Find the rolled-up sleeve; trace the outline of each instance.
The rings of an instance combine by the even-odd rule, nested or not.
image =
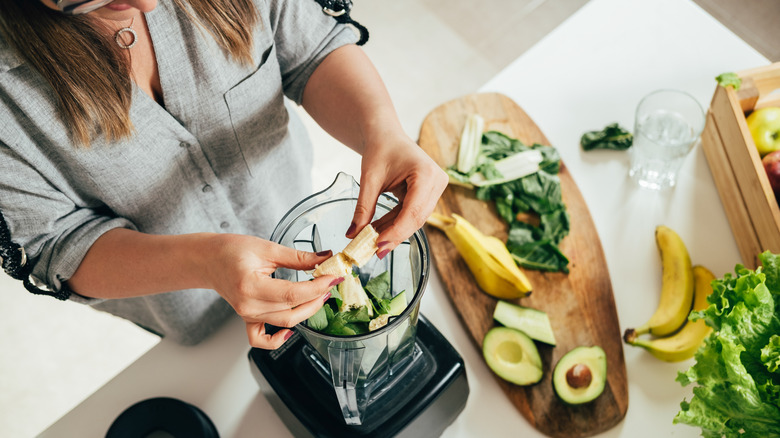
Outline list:
[[[109,211],[81,207],[56,187],[56,182],[46,178],[30,163],[5,144],[0,143],[0,211],[3,215],[10,231],[12,241],[25,249],[29,263],[33,263],[32,275],[35,281],[54,291],[62,290],[64,282],[73,275],[91,246],[102,234],[114,228],[136,228],[129,220],[111,215]],[[73,294],[71,300],[93,304],[101,300],[90,299]]]
[[[358,39],[354,30],[347,26],[339,23],[332,17],[326,15],[315,0],[270,0],[270,23],[281,70],[284,92],[287,97],[300,105],[304,88],[309,78],[322,60],[335,49],[345,45],[355,43]]]

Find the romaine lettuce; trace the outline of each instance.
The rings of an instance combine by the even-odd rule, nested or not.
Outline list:
[[[708,298],[709,308],[691,314],[690,320],[703,319],[714,330],[694,357],[696,362],[688,371],[679,373],[677,380],[684,386],[694,384],[692,401],[681,402],[681,411],[674,417],[674,422],[701,427],[703,437],[759,437],[763,438],[780,437],[780,342],[780,255],[765,252],[759,256],[762,266],[753,271],[737,264],[734,276],[727,274],[721,279],[713,280],[713,294]]]

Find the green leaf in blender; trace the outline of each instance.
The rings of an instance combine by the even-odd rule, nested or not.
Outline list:
[[[337,311],[342,308],[342,299],[338,289],[334,288],[331,292],[331,296],[319,311],[307,320],[307,325],[313,329],[333,336],[348,336],[367,333],[369,329],[369,323],[383,315],[398,316],[407,306],[405,290],[393,297],[390,287],[390,275],[388,270],[368,280],[366,286],[361,286],[362,292],[368,297],[367,304]],[[359,284],[359,278],[355,275],[354,280]]]
[[[378,300],[383,300],[392,298],[390,287],[390,278],[389,271],[385,271],[379,275],[369,279],[364,288],[371,295]]]
[[[352,309],[348,311],[344,312],[340,312],[344,319],[347,323],[364,322],[369,322],[371,318],[369,314],[367,306],[360,306],[362,307]]]
[[[330,306],[323,305],[315,314],[308,318],[307,325],[314,330],[320,331],[324,329],[328,326],[328,320],[326,310],[324,310]]]
[[[331,299],[334,299],[336,304],[336,308],[340,308],[342,305],[342,298],[338,288],[338,286],[334,286],[331,290]]]

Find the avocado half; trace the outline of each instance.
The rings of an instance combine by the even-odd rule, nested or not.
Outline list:
[[[486,362],[493,372],[506,381],[519,385],[530,385],[542,380],[542,362],[537,349],[532,339],[519,330],[506,327],[494,327],[487,332],[483,340],[483,355]]]
[[[606,384],[607,368],[606,354],[602,348],[598,346],[591,347],[577,347],[565,354],[556,364],[553,374],[553,385],[556,393],[561,400],[572,405],[587,403],[594,400],[603,393]]]

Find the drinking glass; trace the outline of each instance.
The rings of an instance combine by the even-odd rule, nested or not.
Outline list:
[[[686,157],[698,140],[704,126],[705,117],[702,107],[694,97],[683,91],[665,89],[652,92],[641,100],[635,113],[634,141],[630,150],[630,177],[642,187],[657,190],[673,187],[676,183],[679,171]]]

